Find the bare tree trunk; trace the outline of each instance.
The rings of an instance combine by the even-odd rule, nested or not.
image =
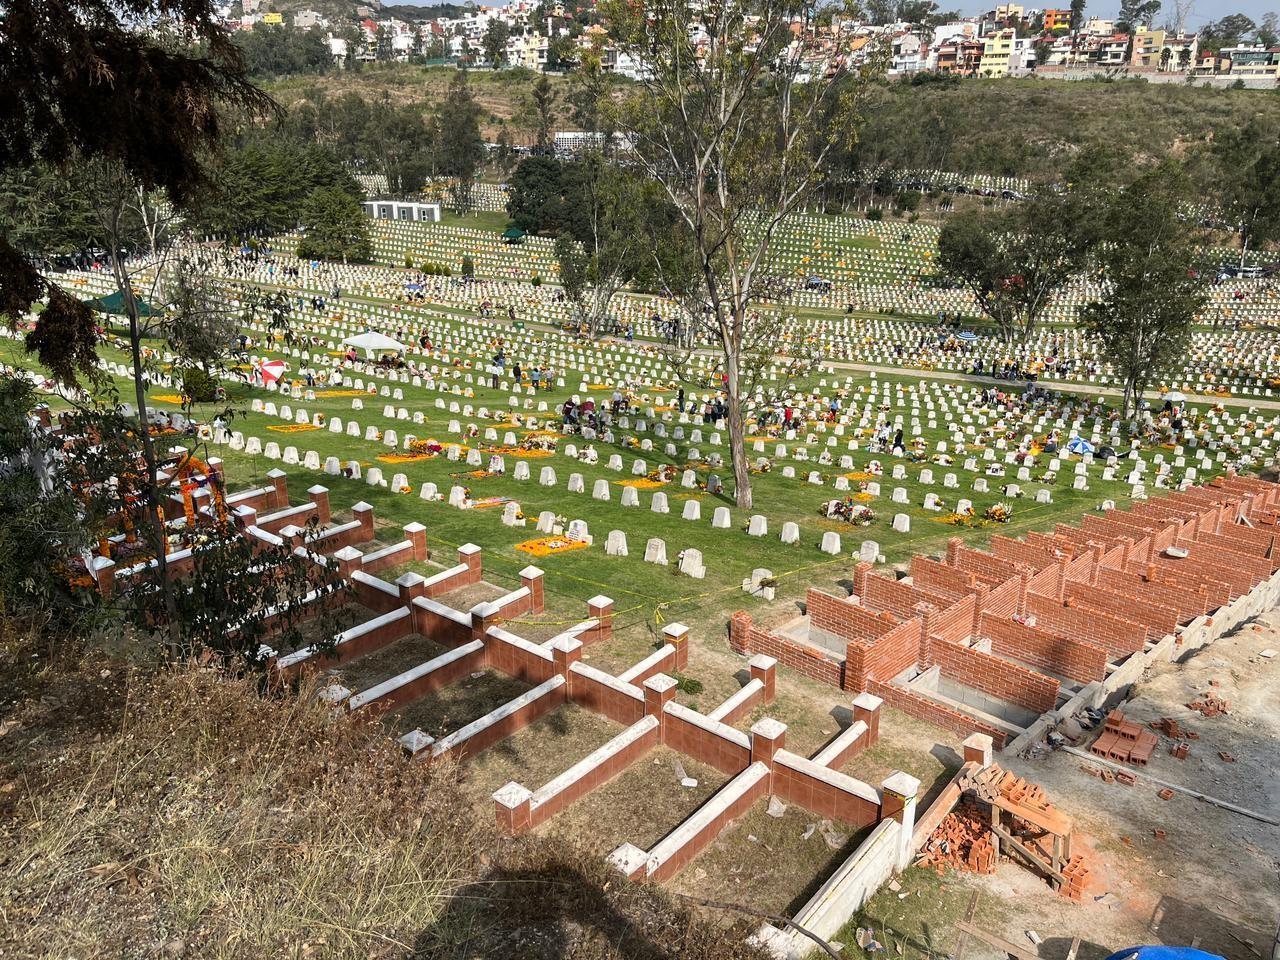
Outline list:
[[[753,493],[750,466],[745,446],[746,440],[746,423],[742,405],[738,350],[726,340],[724,353],[726,378],[727,414],[731,456],[734,472],[736,505],[742,509],[751,509],[753,505]]]

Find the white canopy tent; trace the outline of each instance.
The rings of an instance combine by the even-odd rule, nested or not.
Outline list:
[[[348,337],[342,341],[342,345],[364,350],[367,357],[372,358],[376,352],[389,351],[402,351],[407,350],[405,346],[392,338],[374,331],[366,331],[366,332]]]

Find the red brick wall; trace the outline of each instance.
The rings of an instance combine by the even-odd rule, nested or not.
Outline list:
[[[655,726],[595,767],[584,776],[576,780],[531,810],[530,828],[535,827],[556,815],[598,787],[603,785],[625,770],[659,743],[659,728]]]
[[[891,706],[907,714],[963,736],[976,732],[991,736],[996,747],[1003,747],[1006,735],[1001,731],[980,722],[966,715],[894,685],[873,680],[868,683],[868,691],[881,698]]]
[[[998,558],[1027,565],[1037,572],[1057,562],[1052,553],[1029,543],[995,533],[991,538],[990,545],[991,552]]]
[[[386,613],[403,605],[398,590],[392,593],[387,592],[374,585],[353,578],[349,583],[350,589],[359,603],[379,613]]]
[[[1146,638],[1146,628],[1142,624],[1109,616],[1096,611],[1077,607],[1067,607],[1046,598],[1031,596],[1028,600],[1028,614],[1035,615],[1038,627],[1071,639],[1083,640],[1105,648],[1113,659],[1119,659],[1143,648]]]
[[[837,598],[811,587],[806,593],[806,610],[812,625],[846,640],[871,640],[889,631],[897,622],[894,618],[879,614],[848,599]]]
[[[943,675],[989,695],[1025,708],[1040,715],[1055,707],[1059,685],[1058,681],[996,656],[950,643],[934,644],[933,655]]]
[[[603,682],[580,664],[570,669],[568,677],[569,698],[580,706],[628,726],[642,719],[645,714],[644,696],[634,697],[622,692]]]
[[[1066,570],[1066,580],[1076,582],[1089,582],[1092,578],[1094,563],[1094,559],[1091,553],[1086,553],[1068,562]]]
[[[977,588],[976,578],[971,574],[930,558],[917,555],[912,558],[910,572],[914,584],[922,589],[942,594],[950,594],[958,597],[975,592]]]
[[[666,745],[722,772],[731,775],[735,775],[750,765],[750,750],[736,743],[691,722],[676,712],[667,712],[664,719]]]
[[[756,802],[766,796],[769,786],[769,777],[763,777],[755,784],[689,840],[684,846],[656,869],[647,879],[661,883],[675,876],[724,830],[735,820],[746,814]]]
[[[394,549],[383,552],[379,551],[382,555],[373,557],[367,554],[360,568],[365,572],[373,574],[385,569],[405,563],[413,559],[413,550],[412,545],[409,541],[405,541]]]
[[[762,653],[776,658],[780,664],[819,682],[838,688],[842,686],[843,674],[842,664],[835,658],[807,645],[802,645],[749,626],[743,633],[735,631],[731,622],[731,647],[740,654]]]
[[[930,592],[901,582],[878,576],[866,577],[865,592],[860,601],[873,610],[884,610],[903,620],[916,616],[915,606],[921,603],[942,607],[947,607],[952,603],[954,598]]]
[[[470,623],[462,623],[419,604],[413,604],[416,632],[438,643],[451,647],[455,647],[468,642],[472,639],[472,631]]]
[[[397,709],[420,699],[453,683],[472,673],[484,669],[485,650],[479,649],[474,652],[463,655],[437,669],[415,678],[410,682],[393,689],[383,696],[364,705],[361,710],[382,713]]]
[[[868,653],[865,663],[868,677],[887,681],[895,677],[916,662],[921,637],[922,625],[917,617],[899,625],[878,640]]]
[[[989,612],[997,616],[1010,617],[1018,614],[1021,595],[1021,580],[1019,576],[1005,582],[991,590],[986,599],[982,608],[984,612]]]
[[[507,640],[503,637],[488,633],[482,638],[488,651],[488,663],[490,667],[529,683],[537,685],[547,681],[555,674],[555,664],[550,656],[544,657]]]
[[[1132,592],[1118,592],[1101,586],[1075,583],[1067,585],[1065,599],[1076,605],[1124,619],[1131,619],[1146,626],[1148,638],[1157,642],[1165,636],[1175,631],[1179,619],[1177,609],[1156,603],[1152,597],[1141,597]]]
[[[960,547],[954,551],[954,565],[959,569],[968,571],[986,580],[990,585],[994,586],[1020,574],[1021,569],[1012,562],[998,558],[989,553],[965,547]]]
[[[945,610],[934,612],[930,622],[930,629],[933,636],[948,642],[955,642],[965,639],[971,635],[977,602],[977,597],[971,593]]]
[[[1100,646],[1059,636],[1044,630],[1028,627],[1015,621],[984,614],[981,619],[980,634],[991,639],[993,652],[1081,682],[1088,682],[1105,679],[1105,668],[1109,658],[1107,651]]]
[[[1116,592],[1150,597],[1156,602],[1175,609],[1180,621],[1186,622],[1205,613],[1207,609],[1207,597],[1202,588],[1190,582],[1180,587],[1155,579],[1149,579],[1136,572],[1099,568],[1096,585]]]
[[[811,775],[805,771],[774,760],[772,792],[786,802],[795,804],[817,815],[851,825],[855,830],[877,823],[880,818],[880,806],[858,795]]]
[[[473,736],[454,745],[452,749],[443,752],[438,756],[446,756],[461,761],[476,755],[504,739],[516,733],[566,702],[566,686],[562,685],[542,696],[532,701],[500,720],[479,731]]]
[[[1029,579],[1027,589],[1029,594],[1053,597],[1057,596],[1059,576],[1059,566],[1055,563]]]

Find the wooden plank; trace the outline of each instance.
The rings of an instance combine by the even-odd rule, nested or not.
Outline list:
[[[1076,960],[1080,944],[1080,940],[1079,936],[1073,937],[1073,939],[1066,957],[1065,960]]]
[[[963,923],[971,923],[974,916],[979,895],[979,891],[975,889],[973,892],[964,917]],[[961,930],[956,947],[953,960],[962,960],[969,933]]]
[[[1022,844],[1018,842],[1008,833],[1002,829],[993,825],[991,829],[998,836],[1006,841],[1007,848],[1022,855],[1023,858],[1035,868],[1063,884],[1067,883],[1065,876],[1050,865],[1026,849]]]
[[[981,929],[972,924],[961,921],[956,923],[956,928],[1019,960],[1042,960],[1034,953],[1028,952],[1018,945]]]

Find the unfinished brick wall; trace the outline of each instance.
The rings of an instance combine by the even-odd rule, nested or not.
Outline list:
[[[1010,620],[984,613],[980,620],[979,635],[991,639],[993,651],[1001,656],[1020,661],[1049,671],[1054,674],[1083,682],[1104,680],[1109,656],[1105,649],[1093,644],[1064,637]]]
[[[1205,613],[1208,608],[1208,598],[1202,586],[1190,583],[1178,587],[1138,573],[1101,568],[1097,572],[1097,586],[1117,592],[1150,597],[1160,604],[1176,609],[1179,622],[1187,622]]]
[[[958,642],[965,639],[971,635],[978,606],[978,598],[971,594],[958,601],[945,610],[935,612],[930,619],[931,636],[947,642]]]
[[[1147,638],[1157,642],[1166,635],[1174,632],[1178,623],[1178,610],[1159,604],[1150,597],[1141,598],[1131,593],[1121,593],[1102,586],[1079,583],[1067,583],[1064,598],[1074,606],[1079,606],[1123,619],[1139,611],[1147,627]]]
[[[839,688],[843,682],[843,666],[838,659],[812,647],[796,643],[752,627],[750,615],[740,612],[734,614],[730,622],[730,646],[739,654],[762,653],[774,657],[784,666],[819,682]]]
[[[1019,614],[1022,601],[1022,581],[1020,576],[1003,583],[992,589],[987,595],[982,608],[984,612],[989,612],[997,616],[1011,617]]]
[[[1080,607],[1067,607],[1047,598],[1028,596],[1027,613],[1036,617],[1036,626],[1071,639],[1081,639],[1106,649],[1113,658],[1123,658],[1143,648],[1146,638],[1146,627],[1139,623],[1121,619]]]
[[[933,646],[933,656],[943,675],[1002,700],[1022,707],[1039,715],[1055,707],[1059,686],[1058,681],[996,656],[951,643],[938,643]]]
[[[837,598],[811,587],[806,593],[806,611],[812,626],[846,640],[870,641],[889,631],[898,622],[894,617],[873,611],[846,598]]]
[[[977,591],[978,581],[973,575],[934,559],[917,555],[912,558],[910,572],[913,583],[922,589],[938,593],[950,594],[959,597]]]
[[[1002,747],[1005,741],[1005,733],[966,715],[902,688],[888,683],[872,680],[868,684],[868,691],[881,698],[895,708],[924,721],[965,736],[975,732],[991,736],[996,747]]]

